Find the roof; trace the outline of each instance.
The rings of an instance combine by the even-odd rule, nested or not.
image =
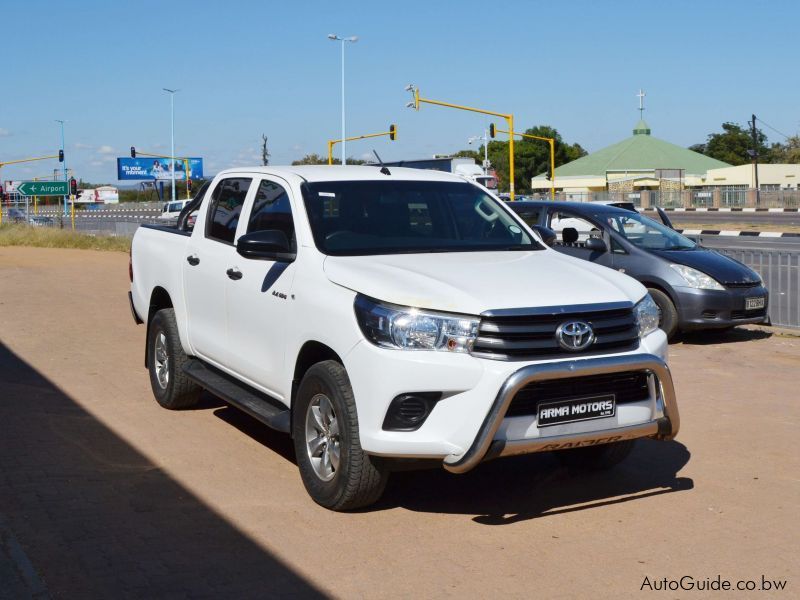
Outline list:
[[[590,202],[552,201],[516,201],[512,202],[507,202],[507,206],[516,212],[526,208],[542,208],[555,206],[566,209],[570,209],[579,214],[630,214],[631,211],[611,205],[601,204]]]
[[[241,167],[229,169],[220,172],[217,176],[238,174],[242,173],[272,175],[280,177],[297,176],[302,178],[309,182],[330,181],[368,180],[386,180],[390,177],[396,180],[452,181],[465,182],[463,178],[443,171],[396,167],[387,167],[392,175],[387,176],[381,172],[380,166],[334,165],[297,165],[295,166],[267,166]]]
[[[556,181],[560,177],[578,177],[582,176],[605,177],[607,172],[646,171],[657,169],[683,169],[686,175],[704,175],[708,170],[732,166],[727,163],[651,136],[649,126],[641,119],[634,130],[634,135],[619,142],[561,166],[555,169]],[[536,178],[544,178],[544,173]]]

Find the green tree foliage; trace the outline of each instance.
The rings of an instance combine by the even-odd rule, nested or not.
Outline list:
[[[308,154],[298,160],[292,161],[292,165],[328,165],[328,159],[316,153],[311,154]],[[347,165],[362,165],[366,163],[366,161],[349,157],[347,157]],[[341,164],[341,160],[337,158],[334,158],[332,163],[337,165]]]
[[[522,138],[515,138],[515,190],[519,195],[531,192],[530,181],[533,176],[550,172],[550,150],[548,141]],[[588,154],[579,144],[566,144],[555,128],[543,125],[526,129],[523,133],[544,137],[551,137],[555,139],[555,167],[559,166]],[[498,176],[499,191],[509,191],[509,141],[491,140],[488,149],[489,159]],[[483,156],[483,146],[475,152],[468,150],[459,152],[456,156],[475,156],[480,164]],[[506,138],[506,134],[498,134]]]
[[[795,135],[787,138],[786,142],[773,144],[771,148],[771,162],[776,163],[787,163],[796,164],[800,163],[800,135]]]
[[[753,146],[753,141],[749,128],[745,128],[738,124],[726,121],[722,126],[723,132],[709,134],[705,144],[694,144],[690,149],[733,165],[739,165],[749,163],[752,159],[748,152]],[[767,145],[767,137],[761,130],[755,129],[758,142],[758,153],[760,162],[771,162],[772,152]]]

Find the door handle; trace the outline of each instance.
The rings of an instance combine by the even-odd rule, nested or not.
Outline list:
[[[226,272],[228,277],[233,280],[238,280],[242,278],[242,272],[235,268],[229,268]]]
[[[197,266],[200,262],[200,260],[198,256],[195,255],[191,255],[186,257],[187,262],[192,266]]]

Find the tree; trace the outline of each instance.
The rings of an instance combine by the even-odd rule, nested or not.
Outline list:
[[[800,135],[795,135],[787,138],[786,142],[773,144],[771,148],[771,162],[776,163],[789,163],[796,164],[800,163]]]
[[[515,140],[515,191],[521,194],[529,193],[531,178],[537,175],[550,172],[550,150],[548,141],[522,138]],[[569,144],[565,143],[555,128],[543,125],[526,129],[523,133],[544,137],[550,137],[555,139],[555,163],[556,167],[586,155],[588,153],[578,144]],[[498,179],[499,189],[506,192],[509,188],[509,145],[507,141],[491,140],[488,149],[489,159],[495,169]],[[483,155],[483,146],[475,152],[468,150],[459,152],[456,156],[475,156],[481,163]]]
[[[689,148],[711,157],[733,165],[739,165],[751,162],[752,158],[748,151],[753,149],[753,142],[750,130],[732,122],[726,122],[722,124],[723,132],[709,134],[705,144],[696,144]],[[757,149],[759,161],[763,163],[771,162],[771,150],[767,145],[767,137],[761,130],[755,129],[758,143]]]
[[[268,141],[268,138],[263,132],[261,136],[262,140],[261,150],[262,162],[262,166],[268,166],[269,164],[270,153],[269,153],[267,145]]]
[[[306,155],[301,159],[293,161],[291,165],[324,165],[328,164],[327,158],[323,157],[316,153]],[[347,164],[352,165],[362,165],[366,163],[366,161],[359,159],[355,159],[351,157],[347,157]],[[341,164],[341,160],[335,157],[332,162],[335,164]]]

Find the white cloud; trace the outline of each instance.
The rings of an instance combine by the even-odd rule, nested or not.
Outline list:
[[[77,142],[72,146],[76,149],[90,149],[93,147],[92,145],[79,142]]]
[[[9,130],[4,128],[0,128],[0,137],[10,137],[12,134]]]
[[[102,145],[98,148],[97,152],[100,154],[106,155],[111,154],[115,154],[115,152],[114,148],[108,145]]]

